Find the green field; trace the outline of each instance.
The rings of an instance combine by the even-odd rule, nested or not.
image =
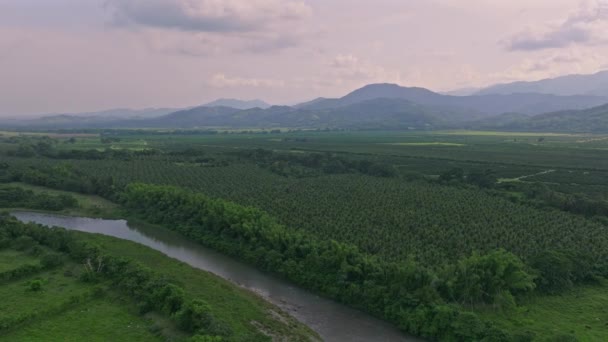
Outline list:
[[[44,340],[49,341],[76,341],[85,339],[99,341],[119,340],[138,341],[186,341],[191,335],[179,329],[165,314],[153,311],[142,315],[136,302],[109,280],[91,282],[83,281],[84,265],[73,261],[64,256],[65,262],[59,266],[32,270],[8,277],[4,275],[28,265],[40,265],[41,257],[34,256],[51,252],[46,246],[32,245],[21,252],[9,247],[0,248],[0,297],[4,299],[0,304],[0,339],[15,341]],[[243,341],[267,341],[271,335],[279,339],[294,341],[314,340],[316,335],[312,331],[261,298],[214,275],[191,267],[144,246],[110,237],[79,232],[70,232],[76,241],[96,246],[113,257],[125,258],[157,270],[160,278],[177,279],[187,295],[204,301],[212,308],[214,317],[228,326],[231,336],[226,340]],[[0,223],[0,237],[5,236],[2,231],[5,227]],[[16,239],[10,245],[22,246]]]
[[[91,341],[125,340],[132,341],[161,341],[166,340],[150,332],[153,323],[140,317],[131,309],[120,304],[101,300],[93,300],[82,306],[57,315],[47,319],[35,321],[20,329],[2,336],[8,340],[19,341],[80,341],[84,340]],[[83,327],[78,330],[73,327]]]
[[[132,242],[101,235],[78,233],[84,239],[102,247],[113,255],[135,259],[147,266],[158,270],[164,275],[179,280],[187,292],[198,298],[203,298],[213,307],[217,309],[213,312],[220,320],[229,322],[236,335],[242,340],[256,339],[263,340],[259,330],[251,322],[258,322],[277,338],[282,338],[286,340],[308,340],[307,336],[314,339],[315,333],[291,317],[248,290],[236,286],[208,272],[196,269],[186,264],[167,257],[161,253],[144,246]],[[153,230],[162,228],[152,226]]]
[[[14,250],[4,249],[6,250],[0,250],[0,273],[11,270],[15,268],[20,267],[24,265],[37,264],[38,260],[34,257],[22,252]]]
[[[153,322],[138,315],[133,305],[117,298],[112,300],[112,293],[108,293],[106,298],[97,298],[93,293],[93,287],[78,280],[77,275],[72,273],[80,265],[69,263],[60,268],[41,272],[11,281],[4,281],[0,287],[0,297],[4,299],[0,304],[0,322],[9,329],[0,329],[0,339],[18,341],[43,340],[52,341],[79,340],[92,336],[98,340],[119,339],[126,338],[133,341],[159,341],[164,340],[149,331]],[[5,262],[8,255],[15,255],[15,250],[0,250],[1,259]],[[42,282],[41,290],[31,291],[29,284],[34,281]],[[34,261],[29,256],[13,263],[13,269],[23,265],[23,260]],[[102,324],[93,324],[96,320]],[[9,270],[6,263],[4,269]]]
[[[102,142],[104,137],[78,137],[75,142],[67,143],[67,138],[52,138],[51,151],[41,149],[36,156],[23,157],[12,153],[20,148],[7,139],[0,141],[0,151],[6,151],[3,177],[10,186],[26,188],[38,193],[66,194],[49,188],[90,193],[76,196],[78,207],[65,209],[63,213],[117,217],[125,214],[123,208],[109,200],[121,202],[121,189],[133,182],[175,186],[236,204],[260,209],[292,233],[323,240],[329,239],[354,247],[364,255],[380,262],[404,264],[415,262],[427,268],[438,279],[474,252],[487,254],[502,248],[521,259],[537,283],[533,295],[513,293],[519,306],[507,312],[487,302],[466,306],[504,329],[518,333],[533,332],[539,340],[571,333],[584,342],[608,338],[605,312],[596,303],[605,303],[603,279],[608,273],[608,137],[602,135],[457,131],[428,132],[424,131],[340,132],[307,131],[275,133],[261,133],[173,134],[149,130],[135,132],[118,130],[111,133],[112,143]],[[563,284],[556,279],[544,281],[551,264],[543,264],[547,253],[555,253],[555,262],[565,266]],[[114,253],[135,256],[139,253],[135,246],[116,249],[107,245]],[[244,306],[221,317],[242,313],[240,322],[252,318]],[[187,273],[180,268],[170,272],[173,277],[185,278]],[[436,288],[447,304],[454,304],[444,289]],[[189,287],[188,291],[213,291]],[[29,137],[33,144],[39,138]],[[290,273],[281,268],[279,274]]]
[[[388,145],[405,146],[452,146],[456,147],[465,146],[464,144],[455,143],[443,142],[407,142],[403,143],[384,143]]]
[[[601,285],[580,287],[569,293],[558,295],[533,298],[522,302],[520,307],[513,311],[501,312],[490,310],[481,312],[508,329],[524,332],[528,331],[532,332],[537,336],[574,336],[581,341],[604,341],[608,333],[608,287],[605,283]]]

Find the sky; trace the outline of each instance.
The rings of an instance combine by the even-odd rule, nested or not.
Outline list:
[[[0,116],[24,117],[32,114],[78,112],[117,108],[182,107],[198,105],[219,98],[261,99],[274,104],[292,104],[318,97],[339,97],[365,84],[385,82],[424,87],[437,91],[483,86],[517,80],[532,80],[578,73],[592,73],[608,68],[608,0],[0,0]]]

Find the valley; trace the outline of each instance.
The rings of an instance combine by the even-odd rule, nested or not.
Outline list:
[[[559,329],[559,311],[568,306],[577,311],[576,295],[601,301],[608,236],[605,231],[608,214],[604,159],[606,139],[601,135],[463,131],[411,132],[382,131],[362,132],[309,131],[201,133],[105,130],[98,136],[63,138],[28,135],[4,138],[0,192],[15,193],[19,189],[40,196],[73,196],[65,210],[54,206],[53,212],[93,217],[126,218],[150,227],[147,234],[162,234],[160,225],[207,247],[222,252],[280,278],[393,323],[404,332],[434,340],[465,333],[451,324],[437,331],[426,325],[434,319],[411,322],[418,315],[436,315],[448,309],[445,314],[464,319],[482,334],[491,333],[535,340],[564,336],[586,340],[607,334],[601,323],[604,313],[596,307],[568,330]],[[521,283],[510,285],[491,297],[479,297],[450,286],[458,281],[459,266],[482,267],[496,261],[510,264]],[[544,273],[549,259],[562,264],[563,272],[551,279]],[[320,329],[302,314],[307,310],[302,307],[290,313],[315,329]],[[378,307],[371,303],[391,302],[397,298],[411,298],[395,307]],[[279,299],[271,294],[267,298],[282,308],[297,296]],[[340,331],[330,326],[317,331],[327,340]],[[376,272],[385,272],[386,277],[403,277],[401,281],[383,284]],[[386,286],[383,296],[399,296],[379,299],[374,286]],[[31,145],[34,156],[19,155],[26,145]],[[17,208],[28,208],[27,195]],[[323,274],[334,274],[340,278],[318,278]],[[309,258],[325,254],[325,262]],[[248,280],[237,281],[247,287]],[[199,209],[185,207],[187,202]],[[508,292],[506,299],[497,296]]]

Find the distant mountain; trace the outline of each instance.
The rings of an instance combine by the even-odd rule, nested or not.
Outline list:
[[[444,91],[440,93],[444,95],[459,96],[468,96],[473,95],[479,91],[481,90],[478,88],[474,88],[470,87],[468,88],[462,88],[448,91]]]
[[[5,120],[0,122],[4,127],[19,128],[38,128],[51,129],[74,128],[93,128],[114,126],[121,127],[114,124],[118,122],[127,122],[144,120],[163,116],[178,110],[174,108],[162,108],[130,109],[118,108],[94,112],[71,113],[61,114],[41,114],[38,118],[21,120],[17,119],[9,120]]]
[[[170,114],[157,119],[141,121],[133,123],[145,127],[161,127],[184,128],[201,127],[264,128],[286,127],[303,128],[342,128],[365,129],[420,129],[445,128],[462,121],[480,117],[465,111],[434,110],[406,100],[391,98],[375,98],[335,108],[321,109],[308,109],[286,106],[273,106],[266,109],[256,108],[241,110],[225,107],[199,107]]]
[[[515,112],[525,114],[537,114],[568,109],[584,109],[608,103],[608,97],[579,95],[571,96],[557,96],[553,95],[528,93],[524,94],[495,95],[456,96],[442,95],[424,88],[414,87],[404,87],[393,84],[371,84],[356,90],[339,99],[325,99],[306,105],[300,105],[299,108],[313,110],[336,108],[375,98],[396,98],[405,100],[429,107],[436,110],[446,110],[450,111],[461,110],[468,110],[474,113],[490,116],[510,112]]]
[[[243,109],[260,108],[265,109],[270,107],[271,105],[261,100],[255,99],[257,100],[240,100],[236,99],[222,98],[224,99],[219,99],[203,105],[207,107],[228,107],[245,110]]]
[[[109,119],[107,120],[140,118],[148,118],[157,117],[180,110],[176,108],[154,108],[138,109],[116,108],[107,110],[90,112],[72,113],[62,113],[38,115],[38,118],[44,120],[54,120],[57,118],[64,120],[71,117],[88,118],[97,118],[100,120]]]
[[[445,127],[457,120],[458,115],[444,111],[436,111],[406,100],[386,98],[375,98],[348,105],[331,109],[321,111],[318,115],[319,119],[325,126],[347,128],[384,129],[428,129]]]
[[[472,128],[523,131],[565,132],[572,133],[608,133],[608,104],[584,110],[574,110],[554,112],[542,114],[530,117],[515,115],[497,120],[482,120],[475,123]]]
[[[162,116],[176,111],[178,109],[172,108],[149,108],[145,109],[113,109],[95,112],[72,113],[60,114],[45,114],[33,119],[21,119],[4,120],[0,123],[5,127],[24,128],[24,127],[53,129],[66,128],[92,128],[103,127],[112,125],[116,122],[144,120]]]
[[[175,112],[156,118],[145,120],[141,120],[125,122],[123,124],[127,126],[139,127],[165,127],[172,128],[176,127],[183,128],[192,128],[200,126],[213,126],[215,122],[222,122],[224,118],[242,110],[234,108],[221,106],[216,106],[210,107],[205,105]]]
[[[608,70],[589,75],[570,75],[536,81],[526,82],[517,82],[494,85],[481,90],[476,93],[477,95],[498,94],[533,93],[539,93],[565,96],[572,95],[590,95],[608,97]]]
[[[587,111],[578,109],[594,107],[608,103],[608,98],[582,95],[572,96],[561,96],[530,93],[499,95],[453,96],[439,94],[423,88],[411,88],[390,84],[373,84],[360,88],[338,99],[321,98],[294,106],[272,106],[264,108],[257,106],[245,109],[207,104],[202,106],[180,110],[156,117],[149,118],[123,112],[79,116],[59,115],[33,120],[27,120],[2,125],[8,127],[49,128],[184,128],[275,128],[279,127],[300,128],[396,129],[482,128],[486,129],[541,130],[555,130],[566,131],[570,128],[577,131],[596,131],[602,129],[603,112],[594,108]],[[231,103],[239,100],[222,100],[210,104]],[[596,128],[588,126],[592,121],[596,124]]]
[[[328,99],[323,97],[319,97],[312,100],[294,105],[293,107],[296,108],[301,108],[314,105],[315,104],[326,100]]]
[[[510,130],[506,128],[509,127],[515,123],[520,123],[524,122],[528,120],[533,116],[524,114],[516,113],[504,113],[499,115],[480,119],[471,121],[464,124],[463,128],[471,129],[494,130]]]

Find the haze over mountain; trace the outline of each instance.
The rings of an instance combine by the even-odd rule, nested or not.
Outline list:
[[[604,133],[608,132],[608,104],[596,107],[580,110],[571,110],[540,114],[535,116],[527,116],[516,114],[506,114],[486,120],[481,120],[472,124],[470,128],[479,129],[505,130],[512,131],[532,131],[555,132],[580,133]]]
[[[211,107],[203,106],[177,112],[158,118],[150,120],[125,122],[119,123],[123,126],[187,128],[197,127],[266,128],[282,127],[305,128],[400,129],[425,129],[445,127],[464,119],[477,118],[478,116],[456,111],[440,110],[435,110],[401,99],[375,98],[336,108],[314,110],[285,106],[272,106],[266,109],[254,108],[243,110],[227,107]]]
[[[516,112],[524,114],[536,114],[567,109],[583,109],[608,103],[608,96],[604,97],[584,95],[560,96],[541,94],[480,95],[470,96],[452,96],[439,94],[424,88],[414,87],[404,87],[394,84],[370,84],[354,91],[339,99],[325,99],[298,106],[300,108],[312,110],[336,108],[355,103],[376,98],[391,98],[407,100],[418,104],[432,107],[436,109],[465,110],[487,115],[495,115],[508,112]]]
[[[465,88],[461,88],[448,91],[444,91],[440,93],[444,95],[459,96],[468,96],[473,95],[479,91],[480,91],[480,88],[471,87],[467,87]]]
[[[590,95],[608,97],[608,70],[593,74],[585,75],[569,75],[535,81],[525,81],[494,85],[480,90],[476,93],[477,95],[498,94],[533,93],[540,93],[566,96],[569,95]]]
[[[95,117],[114,118],[122,119],[133,118],[149,118],[158,117],[179,110],[176,108],[152,108],[138,109],[118,108],[113,109],[98,111],[78,113],[45,114],[44,117],[61,116]]]
[[[97,127],[102,124],[110,123],[125,120],[135,120],[148,119],[162,116],[180,110],[177,108],[152,108],[138,109],[117,108],[108,110],[74,113],[58,113],[40,114],[36,115],[32,118],[23,119],[11,118],[0,119],[0,124],[10,127],[21,127],[30,125],[34,127],[63,128],[82,128],[92,126]]]
[[[211,107],[228,107],[245,110],[243,109],[260,108],[265,109],[271,106],[271,105],[263,101],[258,99],[250,100],[243,100],[228,98],[222,98],[205,104],[202,106]]]
[[[490,95],[482,96],[449,96],[438,94],[427,89],[402,87],[394,84],[371,84],[358,89],[338,99],[319,98],[293,106],[272,106],[265,109],[259,107],[242,110],[225,106],[210,107],[206,105],[176,112],[153,120],[134,121],[121,124],[148,127],[177,127],[181,128],[202,127],[231,127],[235,128],[260,127],[334,128],[397,129],[425,129],[455,127],[464,123],[495,116],[507,112],[516,112],[527,115],[537,114],[557,110],[587,108],[607,103],[608,99],[594,96],[559,96],[540,94]]]
[[[201,108],[206,107],[210,108],[221,107],[226,107],[238,110],[254,108],[268,108],[270,105],[260,100],[251,100],[247,101],[235,99],[218,99],[200,106],[182,109],[178,108],[157,108],[135,109],[120,108],[98,111],[75,113],[56,113],[36,115],[33,120],[26,120],[10,119],[0,120],[0,123],[20,125],[25,122],[39,126],[60,128],[61,127],[80,127],[95,126],[122,121],[133,122],[140,122],[140,120],[158,118],[172,113],[186,111],[192,108]],[[206,112],[200,109],[189,115]],[[210,113],[219,112],[211,109]],[[201,119],[208,116],[202,115]]]
[[[62,119],[74,117],[75,118],[93,118],[113,120],[120,119],[145,118],[150,118],[162,116],[179,110],[179,108],[147,108],[141,109],[119,108],[114,108],[110,109],[97,111],[62,113],[43,113],[25,117],[30,119],[47,120]],[[11,117],[10,115],[5,119],[19,120],[16,116]]]
[[[176,128],[184,129],[197,128],[275,128],[279,127],[300,128],[392,129],[438,129],[477,126],[485,128],[522,129],[528,125],[529,118],[541,114],[570,110],[580,116],[585,116],[585,111],[578,114],[577,110],[600,106],[608,103],[608,97],[585,95],[560,96],[548,94],[528,93],[457,96],[444,95],[419,87],[404,87],[394,84],[371,84],[355,90],[339,98],[319,98],[293,106],[269,106],[260,100],[246,101],[231,99],[221,99],[201,106],[179,110],[153,117],[143,117],[140,113],[152,114],[148,112],[115,110],[77,115],[59,115],[30,120],[8,123],[14,127],[47,128]],[[543,125],[530,123],[534,129],[543,129]],[[158,109],[155,115],[168,109]],[[582,123],[579,130],[587,126]]]

